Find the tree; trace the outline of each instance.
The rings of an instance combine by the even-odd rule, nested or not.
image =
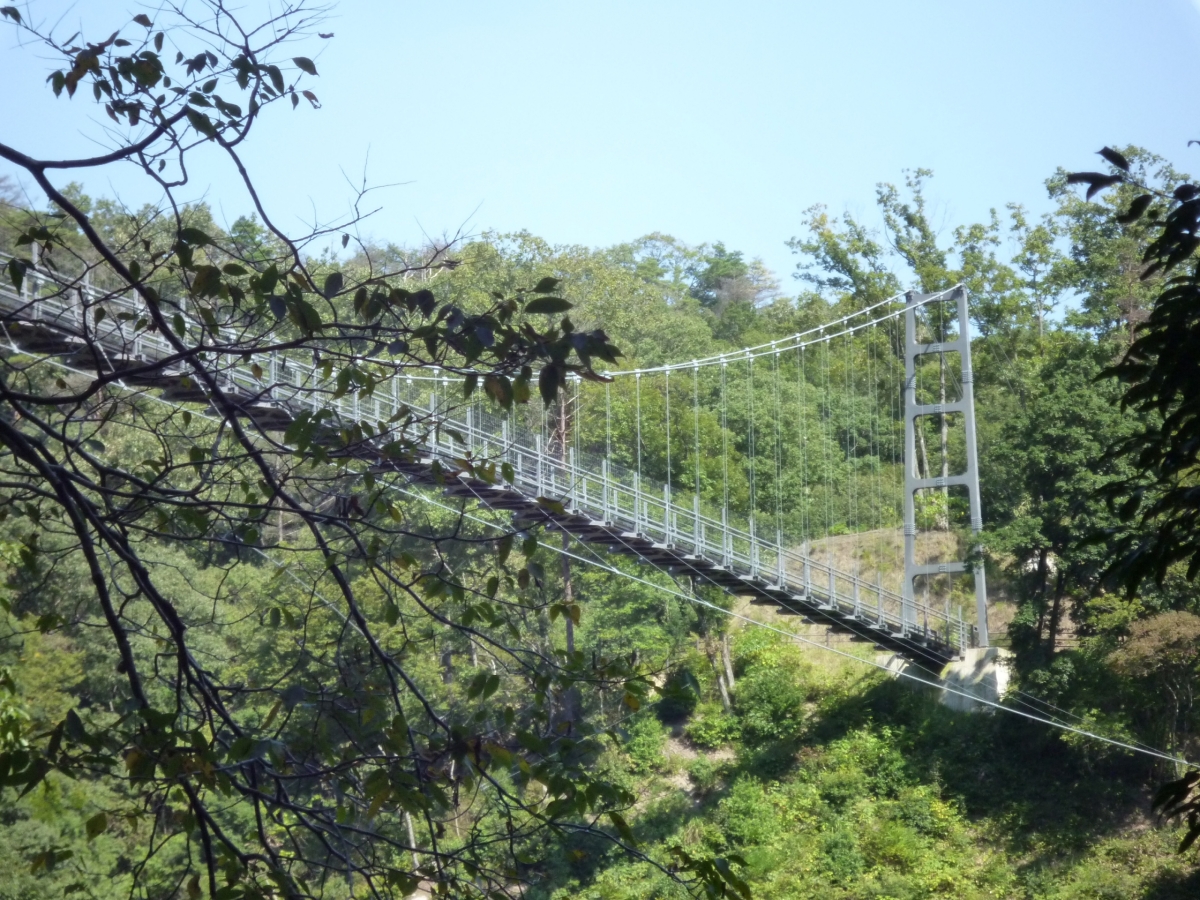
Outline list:
[[[1182,569],[1190,582],[1200,575],[1200,494],[1195,483],[1200,458],[1200,360],[1194,350],[1200,340],[1200,214],[1200,188],[1163,165],[1152,171],[1142,158],[1107,147],[1098,152],[1108,164],[1108,170],[1067,174],[1066,184],[1087,184],[1086,201],[1102,191],[1111,191],[1110,201],[1124,210],[1111,218],[1111,227],[1146,233],[1149,240],[1139,258],[1126,256],[1124,268],[1131,273],[1125,291],[1105,308],[1115,307],[1126,319],[1130,340],[1127,352],[1105,372],[1123,386],[1122,408],[1140,414],[1140,428],[1110,451],[1132,462],[1133,474],[1109,486],[1106,495],[1125,524],[1111,529],[1117,548],[1110,568],[1131,595],[1148,579],[1162,585],[1171,572]],[[1180,780],[1163,786],[1154,805],[1169,815],[1185,816],[1189,826],[1181,851],[1200,837],[1200,777],[1194,771]],[[1129,315],[1143,307],[1134,301],[1146,294],[1149,285],[1153,306],[1146,317]]]
[[[1114,385],[1095,381],[1111,357],[1112,346],[1069,330],[1048,335],[1040,362],[1024,392],[1023,402],[1011,411],[988,445],[985,501],[989,517],[989,544],[996,556],[1011,556],[1014,581],[1025,586],[1023,607],[1009,632],[1026,665],[1040,665],[1053,655],[1059,631],[1067,616],[1067,601],[1081,603],[1101,585],[1110,548],[1088,539],[1115,520],[1099,492],[1109,483],[1128,474],[1128,465],[1105,456],[1106,443],[1130,432],[1130,423],[1116,408],[1118,395]]]
[[[593,766],[608,738],[583,722],[560,730],[554,700],[583,685],[620,692],[635,707],[646,686],[627,660],[565,655],[527,636],[546,620],[537,537],[517,542],[507,522],[491,517],[498,534],[455,511],[426,513],[397,499],[394,468],[414,463],[438,416],[412,406],[387,421],[339,416],[333,402],[348,396],[364,403],[431,364],[462,376],[468,396],[478,386],[502,408],[527,403],[534,391],[550,406],[571,373],[594,379],[593,362],[615,362],[618,352],[601,329],[576,330],[550,276],[519,284],[467,306],[445,296],[438,276],[457,265],[439,245],[417,261],[363,252],[349,265],[307,250],[337,234],[346,249],[356,220],[334,221],[301,236],[285,233],[261,202],[241,153],[261,117],[281,106],[319,108],[314,61],[288,48],[319,29],[324,9],[300,2],[259,23],[242,22],[217,0],[142,14],[96,43],[43,31],[10,6],[0,13],[63,63],[47,80],[60,100],[93,98],[110,120],[107,151],[84,159],[39,159],[0,143],[0,157],[22,170],[45,196],[49,211],[22,210],[6,275],[24,300],[5,322],[26,351],[0,358],[0,487],[15,564],[10,636],[59,633],[89,654],[84,697],[46,732],[4,744],[0,785],[26,796],[65,775],[102,783],[109,799],[85,822],[88,838],[138,826],[146,836],[127,871],[138,891],[213,896],[399,895],[427,879],[448,895],[495,896],[522,882],[556,833],[596,835],[631,849],[632,836],[620,812],[633,798]],[[222,233],[204,207],[181,203],[194,156],[217,155],[241,186],[253,213]],[[163,192],[162,206],[131,211],[56,185],[59,173],[98,172],[131,164]],[[433,468],[433,479],[503,477],[487,460],[465,454],[457,469]],[[719,896],[740,882],[707,859],[691,868]],[[52,846],[32,860],[33,872],[48,872],[66,857]],[[281,369],[304,372],[283,396]],[[470,678],[458,679],[456,657],[471,657]],[[64,308],[49,332],[36,323]],[[113,333],[129,337],[115,355]]]
[[[1170,611],[1133,623],[1127,638],[1114,656],[1114,664],[1118,671],[1130,677],[1147,681],[1155,693],[1165,694],[1168,699],[1163,722],[1159,726],[1161,736],[1165,741],[1164,746],[1173,751],[1181,750],[1179,740],[1181,734],[1189,734],[1196,683],[1200,672],[1200,616],[1182,611]]]

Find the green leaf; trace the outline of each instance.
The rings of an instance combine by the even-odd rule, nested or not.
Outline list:
[[[570,310],[574,305],[562,298],[553,296],[534,298],[526,304],[524,311],[528,314],[557,314]]]
[[[188,105],[185,109],[185,114],[190,124],[196,131],[205,136],[211,138],[215,138],[217,133],[212,121],[204,114]]]
[[[295,324],[307,332],[311,333],[321,329],[322,321],[318,312],[307,300],[299,299],[289,309],[290,316]]]
[[[326,276],[324,280],[323,293],[326,298],[331,298],[340,292],[344,284],[344,278],[342,274],[338,272],[333,272]]]
[[[106,813],[100,812],[88,819],[85,824],[86,833],[89,840],[93,840],[107,829],[108,825],[108,819]]]
[[[530,399],[531,395],[528,377],[523,374],[513,381],[513,398],[515,403],[522,404],[527,403]]]
[[[488,679],[490,673],[484,672],[479,672],[472,680],[468,687],[467,694],[467,699],[474,699],[482,693]]]
[[[1090,200],[1096,193],[1124,180],[1123,176],[1096,172],[1069,173],[1066,180],[1068,184],[1088,184],[1085,199]]]
[[[278,94],[283,94],[285,90],[285,83],[280,69],[274,65],[269,65],[265,67],[272,86]]]
[[[272,707],[267,716],[260,727],[264,730],[269,729],[270,727],[283,705],[283,700],[279,699]]]
[[[551,513],[557,515],[561,515],[565,514],[565,506],[559,501],[545,497],[538,497],[536,501],[539,506]]]
[[[7,265],[7,270],[11,281],[17,291],[20,291],[24,279],[25,273],[30,266],[29,262],[23,259],[11,258]]]
[[[1105,147],[1097,153],[1101,156],[1115,166],[1123,171],[1128,172],[1130,167],[1128,160],[1120,153],[1108,147]]]
[[[545,366],[539,376],[539,390],[544,404],[549,405],[555,398],[562,380],[562,369],[559,364],[553,363]]]
[[[513,399],[513,391],[512,384],[506,376],[497,374],[490,374],[484,377],[484,389],[486,394],[499,405],[506,409],[511,407]]]
[[[198,247],[207,245],[212,243],[211,239],[206,233],[199,229],[191,227],[185,227],[180,230],[178,234],[179,239],[185,243],[193,247]]]
[[[621,814],[615,811],[609,811],[608,816],[621,838],[631,845],[636,846],[636,840],[627,822]]]
[[[488,673],[481,695],[481,699],[487,700],[494,694],[499,687],[500,683],[499,675],[494,673]]]
[[[1139,196],[1132,201],[1128,210],[1123,214],[1116,217],[1117,222],[1123,224],[1130,224],[1138,220],[1146,211],[1154,198],[1148,194],[1144,194]]]
[[[317,75],[317,71],[313,62],[308,57],[297,57],[293,59],[293,63],[303,71],[310,75],[315,76]]]
[[[43,869],[50,870],[59,862],[67,860],[74,856],[74,851],[67,849],[50,849],[34,856],[31,862],[30,874],[36,874]]]
[[[561,281],[556,278],[547,276],[542,278],[532,290],[536,293],[548,293],[554,290]]]

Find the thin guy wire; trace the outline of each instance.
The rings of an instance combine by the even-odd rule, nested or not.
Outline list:
[[[727,522],[729,506],[729,478],[728,465],[729,459],[728,436],[727,401],[727,367],[723,363],[720,370],[720,416],[722,439],[723,487],[723,517]]]
[[[695,477],[695,490],[696,510],[699,511],[700,489],[701,482],[700,469],[700,441],[698,383],[698,366],[693,371],[693,407],[694,429]]]
[[[642,472],[642,428],[641,405],[641,378],[639,374],[635,380],[635,401],[636,423],[636,470],[640,493],[640,487]]]
[[[666,482],[667,498],[671,497],[672,473],[671,440],[670,382],[670,369],[664,373],[665,411],[666,464],[667,470]]]
[[[1023,715],[1019,712],[1008,707],[1004,707],[998,704],[991,703],[990,701],[983,701],[982,698],[977,698],[973,695],[952,689],[946,688],[943,686],[933,682],[927,682],[925,683],[930,684],[960,695],[980,700],[983,702],[989,703],[997,708],[1003,709],[1010,711],[1016,712],[1020,715]],[[850,627],[851,634],[856,636],[859,641],[872,642],[873,640],[872,636],[860,631],[856,631],[851,625]],[[619,543],[631,554],[640,561],[641,557],[638,552],[622,539],[618,538]],[[598,560],[600,560],[600,558],[594,549],[587,544],[579,541],[576,537],[576,543],[583,547]],[[1136,741],[1137,746],[1142,748],[1152,755],[1158,754],[1157,753],[1156,749]],[[652,583],[623,572],[619,570],[614,570],[616,573],[624,576],[629,577],[647,584],[652,584]],[[701,573],[702,577],[711,582],[716,588],[722,588],[722,586],[716,582],[706,573]],[[797,639],[807,643],[813,644],[821,648],[822,644],[820,644],[803,638],[798,635],[794,635]],[[1017,693],[1036,699],[1022,691],[1017,691]],[[1024,706],[1031,708],[1027,702],[1019,701]],[[600,561],[601,567],[608,568],[607,564]],[[1101,736],[1096,736],[1098,739],[1112,741],[1109,739],[1104,738]],[[669,591],[670,589],[655,585],[661,589]],[[1030,716],[1025,716],[1028,718],[1033,718],[1039,721],[1044,721]],[[1047,722],[1046,724],[1056,725],[1056,722]],[[788,632],[779,631],[780,633],[787,634],[791,634]],[[1083,721],[1080,717],[1076,716],[1078,721]],[[876,662],[871,664],[880,667]],[[735,614],[734,615],[738,618],[744,618]],[[892,670],[881,667],[891,672]],[[746,619],[749,621],[754,622],[754,620]],[[684,596],[686,595],[679,594],[679,596]],[[827,643],[824,647],[828,648]],[[895,674],[904,674],[903,672]],[[1078,731],[1078,729],[1069,729],[1074,730]],[[755,623],[759,625],[763,623]],[[771,629],[775,631],[779,629]],[[1087,734],[1087,732],[1079,732],[1083,733]],[[1126,744],[1122,746],[1130,746]],[[859,657],[853,657],[857,659]],[[1036,708],[1034,711],[1037,712]]]
[[[809,482],[807,445],[807,420],[805,404],[807,393],[806,362],[806,348],[799,347],[799,358],[798,410],[801,444],[801,538],[805,558],[811,554],[811,547],[809,546],[811,510],[811,500]]]
[[[847,408],[846,457],[848,472],[847,501],[847,523],[852,535],[852,555],[857,553],[858,549],[857,464],[857,442],[854,427],[854,395],[853,390],[854,382],[851,355],[852,347],[851,338],[848,334],[845,339],[846,354],[844,379],[845,383],[844,396]]]
[[[755,473],[756,465],[755,426],[754,377],[753,369],[754,357],[747,357],[748,396],[749,452],[750,527],[751,538],[756,538],[757,532],[756,481]]]
[[[612,463],[612,441],[611,418],[611,382],[606,382],[605,387],[605,436],[606,458],[611,468]]]
[[[776,542],[778,547],[782,550],[782,480],[781,441],[780,422],[781,418],[780,401],[780,380],[779,353],[773,356],[773,411],[775,483],[775,512]]]
[[[829,540],[832,528],[832,475],[830,453],[832,419],[830,401],[829,344],[827,339],[824,344],[824,386],[823,401],[824,409],[821,422],[823,453],[826,486],[825,495],[826,514],[825,519],[825,535],[828,551],[832,554],[832,544]]]
[[[576,560],[669,594],[792,639],[881,670],[948,693],[953,694],[1020,717],[1096,740],[1134,752],[1152,756],[1194,768],[1194,764],[1184,759],[1110,738],[1053,720],[1039,717],[961,690],[921,678],[905,670],[894,670],[881,663],[826,646],[822,643],[731,611],[697,597],[626,572],[608,564],[585,557],[553,544],[538,542],[541,546]],[[398,492],[465,517],[478,523],[505,531],[505,526],[464,512],[420,494],[395,486],[391,487]]]

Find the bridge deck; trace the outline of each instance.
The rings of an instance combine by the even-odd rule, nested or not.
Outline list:
[[[511,513],[519,528],[538,523],[568,532],[587,544],[632,556],[672,573],[779,606],[783,610],[871,642],[921,664],[939,668],[972,644],[973,629],[944,612],[929,608],[756,533],[752,524],[737,525],[726,511],[711,515],[689,496],[687,506],[676,501],[670,490],[623,471],[601,456],[546,453],[539,435],[517,426],[514,418],[489,412],[474,403],[458,409],[439,401],[437,389],[430,392],[426,421],[437,425],[407,436],[419,442],[419,459],[383,460],[376,445],[366,441],[356,452],[380,472],[393,471],[410,481]],[[82,284],[58,282],[45,273],[31,274],[22,293],[0,286],[0,328],[11,351],[49,357],[64,367],[86,372],[122,373],[121,381],[131,388],[157,391],[168,403],[208,405],[209,398],[181,365],[170,364],[173,349],[160,335],[135,330],[144,310],[136,297],[103,295]],[[304,410],[331,409],[339,422],[369,422],[376,433],[385,432],[391,419],[405,403],[395,378],[389,395],[335,397],[311,364],[267,353],[258,362],[262,375],[239,361],[221,366],[217,381],[245,417],[263,431],[282,431]],[[514,472],[511,483],[495,484],[461,473],[460,459],[469,448],[472,458],[509,464]],[[108,313],[98,322],[87,312],[100,306]]]

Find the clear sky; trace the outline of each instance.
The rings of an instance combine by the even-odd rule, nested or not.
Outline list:
[[[324,29],[336,35],[296,51],[315,56],[321,77],[311,84],[324,108],[274,111],[247,156],[268,203],[288,227],[343,214],[352,196],[344,175],[376,184],[405,183],[372,195],[383,210],[362,227],[372,237],[404,243],[458,229],[529,230],[554,242],[608,245],[660,230],[692,243],[720,240],[768,263],[789,289],[793,260],[783,242],[801,231],[804,209],[817,202],[873,220],[874,184],[901,181],[903,168],[923,166],[936,171],[930,192],[945,227],[982,218],[1010,200],[1048,209],[1043,182],[1057,167],[1096,167],[1101,145],[1139,143],[1167,156],[1185,170],[1200,171],[1200,150],[1185,146],[1200,130],[1194,107],[1200,81],[1200,10],[1189,0],[867,0],[767,2],[532,2],[342,0]],[[85,151],[99,120],[85,99],[55,101],[43,82],[51,63],[0,31],[0,140],[37,155]],[[65,29],[102,37],[144,8],[133,2],[32,0],[26,11]],[[206,196],[226,222],[249,209],[227,168],[196,167],[194,197]],[[86,186],[93,194],[119,193],[133,202],[152,199],[128,172]]]

